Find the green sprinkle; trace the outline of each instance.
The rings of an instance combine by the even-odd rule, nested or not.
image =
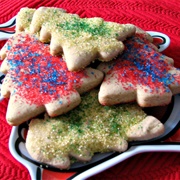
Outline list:
[[[106,28],[106,24],[107,23],[103,22],[99,25],[91,24],[86,21],[88,19],[83,19],[74,17],[72,21],[67,21],[63,23],[60,23],[55,26],[60,27],[61,30],[70,31],[72,31],[72,34],[75,35],[80,36],[78,35],[82,32],[85,32],[90,34],[94,36],[104,36],[106,37],[110,35],[110,31],[111,31],[107,26]]]

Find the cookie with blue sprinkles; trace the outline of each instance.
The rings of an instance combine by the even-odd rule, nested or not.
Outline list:
[[[139,33],[137,32],[135,36],[129,38],[124,42],[125,46],[125,51],[117,59],[110,62],[100,64],[98,69],[105,73],[105,77],[101,85],[99,93],[99,102],[104,105],[112,105],[122,103],[127,103],[135,101],[142,107],[162,106],[170,103],[173,95],[180,93],[180,70],[173,66],[173,59],[166,56],[158,52],[157,48],[146,38],[144,33]]]
[[[103,74],[101,71],[89,67],[77,72],[73,72],[69,71],[61,56],[52,56],[49,51],[50,48],[48,44],[41,43],[35,36],[24,33],[17,33],[9,39],[1,51],[1,56],[3,60],[1,67],[1,72],[5,73],[6,75],[3,81],[1,89],[1,95],[5,98],[10,98],[9,101],[6,116],[8,123],[12,125],[18,125],[33,117],[34,117],[43,112],[47,112],[49,116],[53,117],[67,112],[77,106],[81,101],[80,93],[81,94],[88,91],[99,85],[103,78]]]

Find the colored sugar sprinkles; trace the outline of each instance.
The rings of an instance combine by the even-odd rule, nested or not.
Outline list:
[[[21,35],[20,39],[16,45],[12,45],[12,41],[8,41],[7,45],[8,53],[8,62],[10,66],[10,72],[13,83],[15,83],[18,89],[17,93],[24,98],[28,100],[28,102],[32,102],[40,105],[49,102],[62,96],[67,95],[70,91],[74,91],[74,84],[81,84],[81,78],[85,75],[83,71],[77,72],[72,72],[68,71],[65,63],[60,56],[54,56],[50,55],[49,50],[49,45],[41,43],[33,36],[26,35],[24,36]]]
[[[156,47],[151,43],[141,34],[137,33],[135,36],[131,37],[124,42],[126,47],[122,55],[115,60],[111,62],[105,63],[101,63],[98,68],[106,73],[106,76],[101,86],[99,94],[99,100],[101,104],[106,105],[110,105],[128,102],[137,101],[140,106],[144,107],[159,106],[169,104],[171,100],[173,94],[176,94],[180,92],[180,71],[173,66],[173,60],[170,58],[158,52]]]
[[[76,14],[67,13],[63,10],[58,8],[48,7],[41,7],[37,9],[26,8],[21,9],[17,16],[17,20],[16,31],[20,32],[24,31],[33,34],[39,34],[38,39],[43,42],[50,42],[50,52],[53,56],[63,52],[67,64],[68,70],[73,71],[78,71],[88,66],[92,62],[98,59],[102,61],[109,61],[114,58],[124,50],[124,46],[121,40],[125,39],[135,33],[135,26],[128,24],[128,25],[111,22],[104,21],[104,19],[96,17],[92,18],[81,18]]]
[[[7,41],[6,45],[5,45],[0,53],[7,57],[3,62],[1,68],[1,72],[7,73],[2,86],[2,95],[5,97],[10,97],[6,117],[7,121],[12,125],[17,125],[44,112],[47,112],[49,116],[53,117],[65,113],[74,108],[81,102],[80,94],[94,88],[102,82],[103,74],[101,71],[88,67],[83,70],[76,72],[70,72],[67,68],[66,63],[61,56],[51,56],[49,48],[50,45],[41,43],[35,36],[24,33],[20,34],[17,34]]]
[[[161,88],[163,93],[165,91],[169,92],[170,91],[168,86],[174,82],[175,80],[175,75],[167,71],[170,71],[172,67],[167,61],[167,57],[154,50],[151,46],[148,45],[149,43],[136,35],[136,37],[133,37],[126,41],[125,46],[126,44],[126,49],[124,54],[120,57],[120,61],[117,62],[116,66],[113,67],[113,71],[114,70],[120,71],[119,75],[119,79],[121,82],[126,84],[128,78],[131,83],[128,87],[124,86],[126,88],[133,88],[138,85],[147,86],[151,89],[152,93],[154,91],[160,91],[157,89]]]

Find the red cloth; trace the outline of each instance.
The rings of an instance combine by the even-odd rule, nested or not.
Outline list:
[[[46,0],[42,1],[38,0],[30,1],[32,0],[0,0],[0,24],[5,22],[17,14],[21,7],[26,7],[37,8],[41,6],[52,6],[64,8],[67,12],[79,14],[82,17],[92,17],[96,16],[101,17],[108,21],[112,21],[122,23],[132,23],[140,27],[145,30],[152,30],[161,32],[167,34],[171,40],[170,46],[164,53],[174,59],[176,67],[180,67],[180,1],[174,0],[147,0],[149,1],[141,0],[58,0]],[[91,180],[98,179],[122,179],[145,179],[172,180],[176,180],[180,179],[180,153],[173,153],[169,152],[159,153],[155,152],[153,153],[145,153],[134,156],[111,168],[101,173],[90,178]],[[3,100],[0,104],[0,180],[20,180],[24,179],[29,180],[30,176],[27,169],[13,158],[10,153],[8,147],[8,143],[11,127],[6,123],[5,116],[7,105],[7,101]],[[4,43],[5,42],[0,42],[0,49]]]

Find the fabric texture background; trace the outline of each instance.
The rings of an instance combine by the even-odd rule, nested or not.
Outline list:
[[[102,17],[107,21],[111,21],[121,23],[132,23],[140,27],[145,30],[149,30],[161,32],[166,34],[170,37],[171,41],[169,48],[164,51],[164,54],[173,58],[175,62],[175,67],[180,68],[180,0],[104,0],[32,0],[0,0],[0,24],[1,24],[7,21],[17,14],[21,7],[37,8],[41,6],[51,6],[63,8],[67,10],[67,12],[76,13],[82,17]],[[180,179],[180,153],[164,152],[154,152],[152,153],[145,153],[134,156],[111,168],[88,179],[90,180],[101,179],[107,179],[116,180],[114,179],[129,180],[143,179],[150,180],[176,180]],[[30,180],[30,176],[27,169],[13,158],[10,153],[8,147],[9,136],[11,131],[11,126],[8,125],[5,119],[5,115],[7,106],[7,100],[3,100],[0,104],[0,178],[2,180]],[[6,41],[0,41],[0,49],[5,42]]]

